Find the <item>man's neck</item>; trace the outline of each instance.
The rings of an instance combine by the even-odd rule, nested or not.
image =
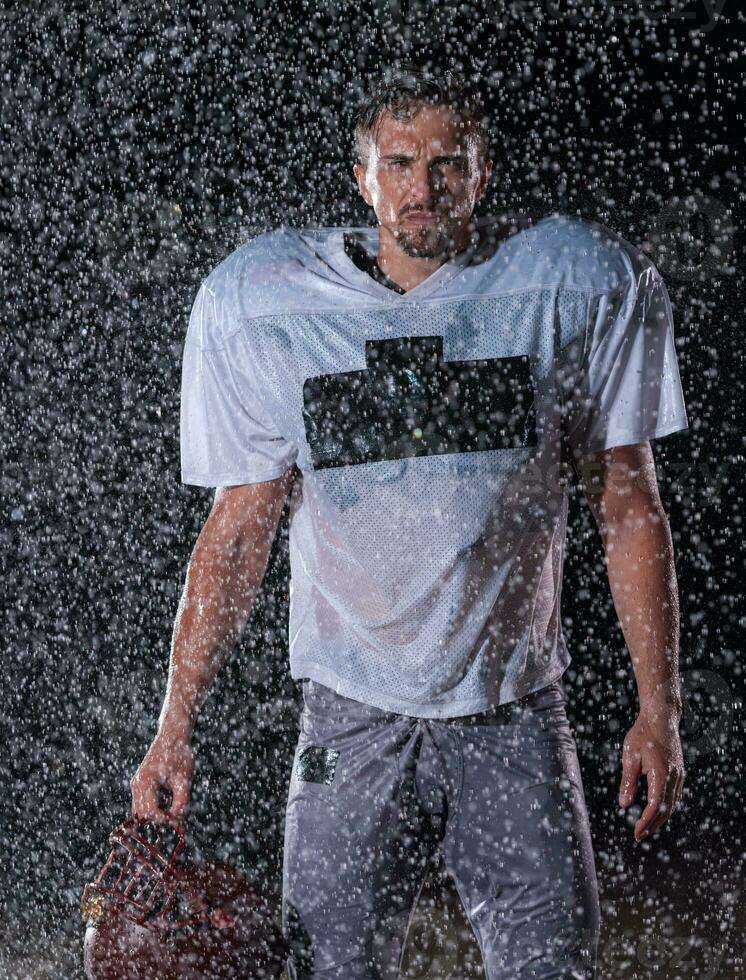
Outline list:
[[[411,290],[425,280],[444,264],[467,248],[471,242],[471,231],[467,224],[460,231],[452,246],[439,255],[432,258],[423,258],[410,256],[401,250],[393,234],[386,228],[379,225],[379,241],[377,257],[378,266],[385,276],[406,291]]]

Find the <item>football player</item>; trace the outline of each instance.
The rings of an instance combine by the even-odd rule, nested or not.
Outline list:
[[[244,627],[264,572],[283,504],[290,490],[290,672],[302,685],[304,706],[287,801],[283,880],[283,929],[292,950],[287,969],[293,978],[395,977],[429,857],[439,847],[480,946],[487,979],[593,977],[599,928],[598,890],[582,780],[561,679],[572,658],[563,634],[560,599],[571,463],[578,475],[604,541],[608,578],[637,682],[640,714],[624,740],[619,804],[632,805],[644,774],[648,799],[634,830],[638,841],[656,832],[670,816],[682,792],[677,588],[670,530],[658,492],[650,440],[688,427],[676,357],[670,300],[654,264],[632,245],[599,224],[556,214],[535,222],[473,215],[490,179],[487,120],[479,95],[454,76],[407,70],[385,74],[366,96],[356,116],[356,185],[378,222],[370,227],[279,228],[245,243],[208,274],[195,297],[183,354],[181,425],[182,481],[216,489],[213,507],[195,546],[174,631],[168,688],[156,737],[132,781],[133,811],[158,819],[159,790],[169,790],[176,814],[187,806],[192,772],[191,732],[211,684]]]

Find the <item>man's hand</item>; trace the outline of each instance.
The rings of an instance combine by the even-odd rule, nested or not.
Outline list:
[[[618,804],[625,809],[633,803],[637,794],[640,775],[645,774],[647,781],[647,803],[634,828],[635,839],[639,841],[657,831],[670,816],[681,797],[685,775],[679,731],[680,710],[667,704],[641,710],[637,720],[624,739],[622,761],[623,767]]]
[[[158,823],[165,822],[164,809],[169,809],[175,819],[179,819],[188,807],[193,771],[193,752],[189,737],[160,733],[153,741],[142,763],[131,780],[132,800],[132,813],[138,817]]]
[[[647,777],[647,804],[634,828],[637,841],[657,831],[670,816],[682,793],[685,774],[679,732],[681,700],[678,672],[679,622],[678,595],[671,531],[660,497],[650,441],[640,443],[614,447],[582,458],[579,476],[603,540],[610,588],[635,673],[641,708],[640,715],[624,740],[619,806],[626,808],[634,802],[641,773]]]

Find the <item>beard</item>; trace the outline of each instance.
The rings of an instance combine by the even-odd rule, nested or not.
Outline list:
[[[455,241],[454,234],[458,227],[458,223],[452,220],[442,219],[437,224],[418,226],[399,226],[395,231],[395,238],[400,249],[408,256],[422,258],[435,258],[455,247]]]

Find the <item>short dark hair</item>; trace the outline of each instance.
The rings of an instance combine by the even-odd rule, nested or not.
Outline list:
[[[489,121],[482,96],[477,88],[452,71],[437,72],[412,65],[387,70],[374,81],[358,106],[355,116],[354,140],[358,162],[367,167],[369,144],[375,140],[383,113],[387,112],[399,119],[413,117],[422,107],[430,105],[451,107],[469,126],[474,138],[478,139],[480,160],[484,161],[489,151]]]

